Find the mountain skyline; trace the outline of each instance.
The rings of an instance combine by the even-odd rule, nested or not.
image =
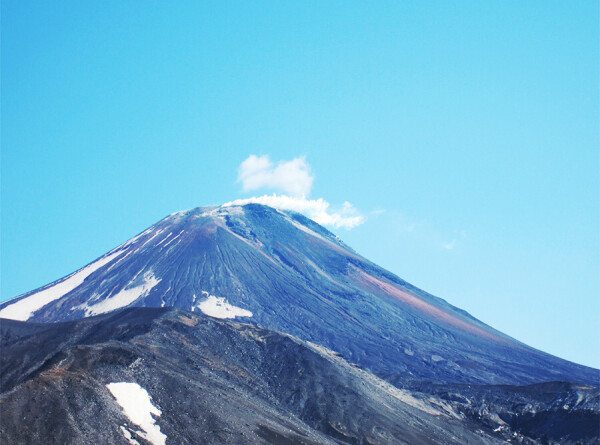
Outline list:
[[[364,366],[380,377],[393,382],[402,375],[402,382],[426,380],[453,383],[506,384],[530,384],[558,380],[597,385],[598,371],[561,360],[531,348],[482,323],[463,310],[410,284],[361,256],[328,230],[301,214],[253,203],[238,205],[232,203],[218,207],[204,207],[173,213],[84,267],[57,281],[0,304],[0,318],[38,322],[59,322],[98,315],[131,306],[154,307],[176,307],[190,311],[200,311],[217,318],[246,318],[246,322],[288,333],[334,350],[347,360]]]
[[[577,362],[600,367],[600,279],[600,220],[598,47],[598,5],[592,1],[574,4],[538,2],[489,3],[463,2],[451,6],[386,2],[376,5],[353,2],[304,6],[270,3],[254,7],[239,1],[211,6],[203,4],[159,5],[149,8],[115,2],[98,7],[86,2],[34,3],[7,0],[2,5],[2,278],[0,300],[5,300],[66,275],[173,211],[276,194],[330,202],[329,211],[342,210],[346,201],[367,221],[350,229],[329,227],[362,255],[506,333],[540,349]],[[282,184],[280,163],[298,162],[304,158],[306,175],[296,175],[296,184]],[[253,154],[255,158],[253,182],[238,181],[240,168]]]
[[[359,219],[359,224],[365,223],[365,218],[354,209],[349,212],[344,210],[343,206],[338,208],[342,213],[335,211],[331,211],[330,214],[326,213],[330,205],[325,201],[323,206],[323,200],[310,200],[303,197],[288,197],[284,195],[277,195],[273,194],[257,198],[240,199],[229,202],[220,207],[216,206],[210,207],[215,209],[220,208],[235,207],[251,203],[262,203],[269,204],[282,209],[289,209],[302,212],[310,216],[325,217],[324,222],[329,223],[334,220],[338,220],[347,216],[350,221]],[[0,310],[0,317],[13,318],[23,320],[28,319],[19,316],[13,317],[10,311],[2,315],[2,310]],[[102,267],[106,262],[110,262],[113,258],[109,256],[106,260],[102,260],[88,273],[92,273],[97,267]],[[192,212],[192,210],[176,212],[170,216]],[[81,280],[88,276],[84,274]],[[0,307],[4,306],[0,300]],[[93,315],[96,313],[93,312],[87,315]],[[137,235],[140,236],[147,231]],[[4,300],[7,301],[15,298]]]

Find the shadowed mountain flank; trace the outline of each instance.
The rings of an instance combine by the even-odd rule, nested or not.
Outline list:
[[[125,443],[128,435],[140,443],[146,443],[140,425],[122,409],[108,388],[116,384],[130,384],[146,392],[159,415],[154,416],[155,425],[170,443],[284,443],[289,444],[382,443],[500,443],[499,436],[489,432],[473,432],[466,426],[464,418],[447,403],[397,388],[343,360],[338,354],[288,335],[232,321],[212,319],[206,316],[169,308],[131,308],[109,314],[76,321],[44,326],[2,319],[2,357],[0,362],[2,418],[0,422],[0,440],[4,443]]]

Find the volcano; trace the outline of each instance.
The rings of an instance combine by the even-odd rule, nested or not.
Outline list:
[[[321,345],[382,378],[398,385],[426,381],[453,384],[497,384],[520,385],[554,381],[576,382],[597,385],[599,375],[597,370],[569,362],[532,348],[496,330],[443,300],[427,293],[361,256],[328,230],[302,215],[256,204],[203,207],[172,214],[69,276],[0,304],[0,317],[29,322],[60,322],[104,314],[127,307],[173,307],[222,319],[233,318]]]

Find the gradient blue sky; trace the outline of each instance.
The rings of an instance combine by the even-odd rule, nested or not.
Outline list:
[[[310,198],[323,198],[336,205],[349,201],[368,219],[361,227],[334,231],[362,254],[418,286],[466,310],[487,323],[535,347],[580,363],[600,367],[600,279],[598,2],[511,1],[495,2],[236,2],[40,1],[6,0],[2,2],[2,274],[1,301],[71,273],[173,211],[251,196],[236,182],[238,165],[251,154],[269,155],[274,162],[305,156],[315,178]]]

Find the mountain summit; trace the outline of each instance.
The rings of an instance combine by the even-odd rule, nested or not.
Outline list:
[[[333,350],[351,362],[367,368],[389,382],[426,380],[449,383],[528,384],[549,381],[567,381],[598,384],[598,372],[533,349],[492,328],[452,305],[415,287],[364,258],[323,227],[300,214],[282,211],[258,204],[241,206],[203,207],[170,215],[71,275],[0,304],[0,317],[24,321],[49,322],[73,320],[106,313],[129,306],[158,307],[170,306],[219,318],[234,318],[295,336]]]

